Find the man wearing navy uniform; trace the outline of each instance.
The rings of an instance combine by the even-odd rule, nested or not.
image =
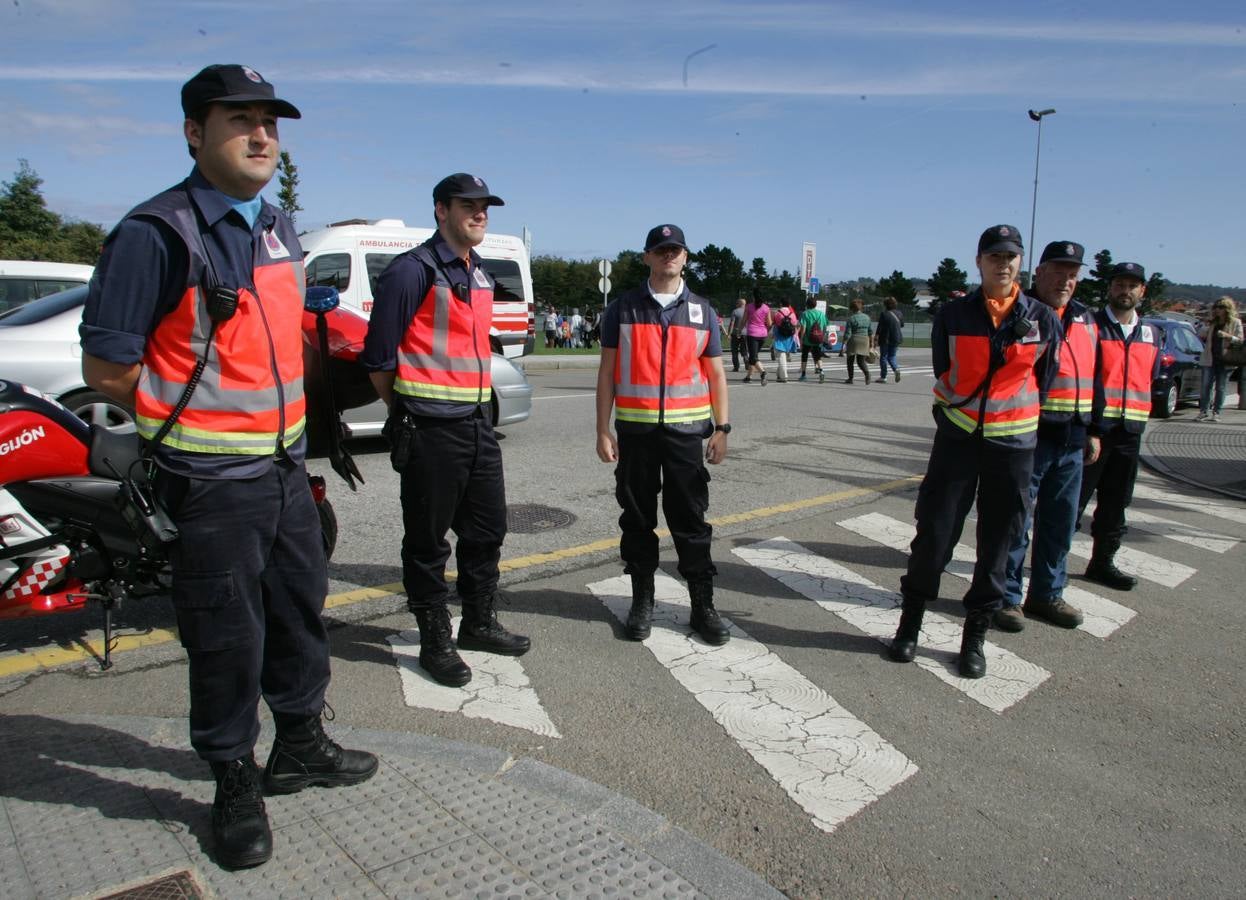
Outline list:
[[[404,532],[401,554],[406,598],[420,630],[419,664],[440,684],[459,687],[471,681],[471,670],[456,651],[460,648],[517,656],[531,648],[529,638],[505,630],[496,616],[500,553],[507,527],[502,457],[491,419],[491,353],[489,339],[495,283],[474,248],[486,237],[489,207],[504,205],[478,176],[458,172],[441,180],[432,191],[437,231],[426,243],[395,258],[379,277],[361,362],[390,411],[386,429],[391,445],[391,462],[400,475]],[[458,592],[464,609],[456,643],[452,638],[445,567],[451,551],[445,535],[452,528],[457,538]]]
[[[1099,377],[1090,432],[1093,440],[1100,445],[1097,460],[1085,469],[1081,488],[1079,520],[1092,495],[1097,495],[1097,505],[1091,526],[1094,549],[1084,577],[1113,589],[1129,591],[1137,584],[1137,578],[1120,570],[1113,561],[1126,532],[1126,509],[1131,501],[1138,468],[1141,440],[1151,409],[1151,386],[1158,372],[1163,338],[1158,329],[1141,321],[1136,309],[1146,294],[1145,268],[1135,262],[1117,263],[1110,272],[1107,305],[1095,314],[1099,333],[1098,356]]]
[[[138,432],[155,446],[156,492],[179,529],[180,539],[170,550],[177,626],[189,660],[191,743],[217,778],[211,821],[217,861],[229,868],[259,865],[271,857],[272,842],[253,750],[260,729],[256,706],[262,693],[273,714],[278,735],[261,781],[267,793],[292,793],[309,785],[338,786],[366,781],[378,768],[374,755],[340,748],[325,735],[320,720],[330,673],[328,637],[321,616],[328,583],[323,540],[303,461],[305,454],[302,354],[302,253],[291,220],[260,197],[280,158],[277,117],[301,117],[255,70],[237,64],[207,66],[182,87],[184,133],[195,167],[188,179],[132,210],[110,234],[92,280],[81,327],[84,378],[90,386],[135,409]],[[200,358],[206,361],[201,380],[176,420],[171,416]]]
[[[722,645],[730,633],[713,606],[713,581],[716,571],[710,555],[712,528],[706,521],[709,474],[703,462],[718,464],[725,460],[729,430],[727,384],[721,357],[720,331],[712,304],[689,290],[681,276],[689,255],[681,228],[667,223],[649,230],[644,247],[644,261],[651,271],[647,283],[624,294],[607,307],[601,319],[601,353],[596,394],[596,451],[601,462],[616,463],[616,498],[622,510],[620,553],[631,580],[633,601],[624,629],[629,638],[642,641],[649,636],[654,602],[654,576],[658,566],[657,503],[659,492],[691,600],[690,627],[709,644]],[[610,411],[615,410],[617,438],[610,431]]]

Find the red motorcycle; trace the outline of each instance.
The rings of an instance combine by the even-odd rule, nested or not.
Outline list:
[[[177,529],[152,496],[135,435],[123,434],[85,423],[59,403],[19,383],[0,380],[0,620],[59,613],[98,603],[103,610],[104,644],[102,668],[111,667],[112,613],[124,599],[168,592],[171,584],[165,547],[177,539]],[[352,487],[363,480],[341,441],[340,410],[358,407],[376,400],[366,374],[355,364],[367,325],[360,316],[338,308],[336,290],[309,288],[304,327],[305,363],[309,437],[314,445],[327,445],[331,465]],[[323,477],[311,475],[308,480],[320,517],[326,555],[333,554],[338,526]]]

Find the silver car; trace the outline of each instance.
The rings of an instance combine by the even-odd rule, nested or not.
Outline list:
[[[24,383],[58,400],[84,420],[115,429],[128,430],[134,427],[131,411],[88,387],[83,380],[81,370],[82,353],[78,330],[88,289],[84,286],[40,298],[0,315],[0,378]],[[493,354],[491,373],[493,387],[491,405],[495,425],[510,425],[525,421],[531,413],[532,389],[522,370],[500,355]],[[384,405],[378,400],[371,404],[344,412],[348,434],[353,437],[379,436],[385,416]]]

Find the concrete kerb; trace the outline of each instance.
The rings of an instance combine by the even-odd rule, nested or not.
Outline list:
[[[782,897],[755,874],[644,807],[600,785],[527,757],[516,760],[503,751],[478,745],[415,734],[359,729],[339,725],[333,728],[334,737],[347,745],[370,749],[392,764],[402,760],[431,766],[451,783],[440,786],[454,796],[457,785],[506,784],[528,808],[549,811],[536,819],[572,821],[569,833],[581,834],[596,856],[610,846],[620,865],[594,871],[594,877],[619,880],[616,888],[628,887],[628,872],[681,880],[702,896],[729,898]],[[180,841],[186,859],[141,860],[125,853],[110,854],[111,863],[55,873],[26,871],[20,848],[38,837],[5,827],[16,838],[12,844],[0,843],[9,896],[33,896],[57,881],[77,894],[97,892],[152,877],[157,868],[190,868],[219,889],[257,887],[280,894],[299,884],[284,884],[292,877],[304,878],[307,848],[292,846],[290,833],[279,834],[274,861],[248,874],[221,872],[194,839]],[[104,729],[159,750],[176,749],[185,751],[185,720],[134,716],[59,716],[6,739],[28,744],[37,752],[40,741],[70,736],[85,727]],[[178,803],[202,807],[205,823],[212,789],[205,770],[203,781],[184,781],[187,777],[109,766],[110,776],[142,796],[142,777],[157,777],[184,796]],[[360,805],[377,805],[376,830],[385,833],[384,796],[310,790],[313,817],[332,818],[348,807],[358,820]],[[517,872],[554,867],[560,884],[584,877],[583,862],[570,852],[564,867],[545,858],[526,860],[524,846],[511,841],[504,854]],[[321,864],[352,869],[346,872],[316,871],[340,885],[376,886],[378,873],[347,857],[328,852]],[[128,837],[141,842],[157,823],[123,817],[113,818],[106,815],[112,836],[123,845]],[[489,845],[486,833],[509,823],[478,822],[469,817],[459,823]],[[483,875],[466,866],[462,885],[442,884],[448,890],[467,889]],[[265,751],[272,738],[271,723],[265,720],[258,750]],[[0,794],[0,824],[11,825],[4,794]],[[68,801],[62,798],[43,802],[52,815]],[[67,810],[72,816],[81,810],[75,800]],[[269,804],[288,805],[286,798],[274,798]],[[83,795],[81,804],[90,807],[94,801]],[[420,793],[413,781],[406,793]],[[283,849],[293,858],[282,861]]]
[[[565,369],[598,368],[600,361],[599,354],[591,355],[530,355],[522,357],[518,360],[518,364],[526,371]]]

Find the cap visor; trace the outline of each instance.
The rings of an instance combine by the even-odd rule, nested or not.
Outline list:
[[[1020,255],[1024,253],[1023,249],[1020,245],[1010,242],[1002,242],[983,248],[979,251],[979,255],[1000,252],[1009,252],[1016,253]]]
[[[674,246],[683,249],[687,249],[686,244],[676,240],[669,240],[651,245],[645,249],[647,252],[667,246]]]
[[[243,94],[215,99],[207,102],[230,104],[263,103],[270,105],[278,117],[297,119],[302,118],[299,110],[289,102],[271,97],[259,95],[249,95]]]

